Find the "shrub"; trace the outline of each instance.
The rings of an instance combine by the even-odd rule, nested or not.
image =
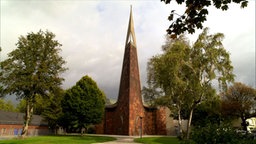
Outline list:
[[[236,132],[234,128],[231,127],[231,125],[225,123],[217,124],[212,124],[208,123],[205,127],[197,127],[193,129],[192,128],[191,139],[183,142],[185,144],[256,144],[256,140],[254,140],[254,136],[253,135],[245,134],[241,134]]]

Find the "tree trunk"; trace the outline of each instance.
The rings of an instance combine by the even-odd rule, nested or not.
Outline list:
[[[182,122],[181,117],[180,108],[178,108],[178,137],[179,135],[182,139],[183,136],[182,127]]]
[[[241,123],[243,130],[247,131],[247,129],[246,118],[243,116],[241,117],[242,123]]]
[[[83,136],[84,130],[84,128],[82,127],[80,128],[81,136]]]
[[[28,101],[26,105],[26,110],[24,118],[25,121],[23,127],[23,128],[21,135],[22,139],[23,138],[27,135],[28,131],[28,126],[30,121],[32,117],[33,112],[33,108]]]
[[[187,132],[186,139],[189,139],[190,135],[190,130],[192,118],[193,113],[193,109],[191,109],[188,122],[187,125]]]

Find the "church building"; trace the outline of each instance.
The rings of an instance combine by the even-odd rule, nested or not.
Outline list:
[[[122,70],[120,82],[119,92],[117,101],[115,104],[106,106],[105,109],[105,113],[103,121],[101,124],[96,126],[96,133],[101,134],[126,135],[134,136],[143,134],[144,135],[167,135],[167,119],[168,115],[165,108],[153,108],[143,105],[142,97],[141,92],[141,87],[139,70],[137,52],[137,48],[134,27],[132,12],[132,8],[131,7],[129,21],[126,39]]]

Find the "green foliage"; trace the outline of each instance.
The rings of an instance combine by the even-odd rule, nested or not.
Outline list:
[[[26,101],[25,126],[22,133],[22,137],[26,134],[27,130],[26,129],[33,113],[34,105],[41,98],[44,100],[48,98],[50,92],[59,87],[64,79],[60,77],[60,74],[66,70],[63,66],[65,62],[61,56],[59,56],[60,48],[61,44],[56,40],[54,40],[55,36],[54,34],[48,31],[44,32],[40,30],[39,32],[35,33],[32,32],[27,34],[27,36],[20,36],[17,43],[17,48],[8,54],[8,58],[0,63],[1,67],[0,76],[0,80],[3,87],[2,93],[5,95],[8,94],[13,94],[17,96],[17,99],[23,99]]]
[[[25,113],[26,111],[26,102],[23,98],[22,100],[20,100],[16,107],[16,111],[18,112]]]
[[[166,44],[162,47],[164,54],[153,56],[148,63],[148,80],[147,82],[149,87],[146,89],[153,89],[150,91],[154,92],[152,96],[155,97],[155,104],[160,105],[166,106],[173,112],[178,115],[179,122],[181,119],[180,115],[186,100],[187,100],[186,95],[188,92],[186,89],[188,83],[187,82],[188,78],[186,76],[192,72],[189,64],[188,63],[189,59],[190,47],[189,43],[185,36],[182,36],[178,39],[173,40],[167,39]],[[156,89],[162,95],[156,95],[155,93]],[[179,123],[179,131],[181,134],[181,123]]]
[[[256,143],[256,140],[254,140],[252,135],[246,134],[241,134],[236,132],[230,125],[225,123],[217,124],[208,123],[206,126],[202,127],[197,127],[192,130],[191,137],[192,135],[191,140],[187,141],[185,141],[182,143],[189,144],[206,144],[204,143],[211,144],[254,144]]]
[[[219,9],[224,10],[222,11],[228,10],[230,4],[232,3],[236,3],[241,5],[241,8],[247,7],[248,3],[248,0],[177,0],[175,1],[179,4],[185,4],[186,9],[184,13],[182,14],[177,14],[174,9],[173,11],[172,9],[170,16],[168,18],[169,21],[173,21],[167,30],[168,34],[172,37],[170,38],[175,38],[179,35],[184,33],[185,32],[192,34],[195,32],[195,29],[201,29],[203,28],[203,24],[207,19],[208,11],[208,7],[212,5],[217,9]],[[160,0],[166,3],[164,4],[169,4],[172,0]],[[178,16],[175,21],[174,20],[173,22],[174,16]]]
[[[206,125],[209,123],[214,123],[219,124],[223,119],[223,118],[221,114],[221,101],[219,97],[220,96],[213,96],[213,97],[206,100],[202,102],[196,106],[193,112],[192,123],[193,126],[197,126],[195,127],[201,126],[201,127]],[[187,105],[184,105],[182,109],[181,110],[180,114],[183,120],[184,119],[188,119],[189,117],[189,109]],[[176,111],[173,111],[171,115],[174,119],[178,119],[178,115]],[[203,120],[202,118],[203,116]]]
[[[0,110],[14,112],[15,110],[14,104],[9,100],[7,101],[1,98],[0,99]]]
[[[43,99],[42,96],[41,97],[40,95],[36,97],[35,100],[34,104],[33,105],[33,114],[37,115],[41,115],[44,110],[47,106],[46,107],[46,103],[48,103],[48,96],[47,99]],[[25,99],[21,99],[17,105],[16,107],[16,111],[23,113],[27,112],[26,111],[26,105],[27,107],[26,101]],[[50,97],[50,94],[49,95]]]
[[[34,109],[33,114],[40,115],[41,115],[44,110],[45,109],[47,104],[50,97],[50,93],[46,95],[48,96],[46,97],[45,98],[40,95],[37,97],[36,98],[34,105]]]
[[[45,105],[45,108],[43,112],[42,111],[42,116],[46,119],[50,128],[50,129],[55,130],[58,128],[61,122],[60,121],[62,115],[63,115],[62,111],[61,102],[63,98],[64,94],[64,92],[61,88],[57,89],[51,93],[50,98]]]
[[[0,144],[88,144],[97,143],[101,143],[109,141],[112,141],[116,139],[111,137],[95,136],[70,136],[66,135],[64,136],[39,136],[31,137],[24,139],[20,139],[2,140],[1,139]]]
[[[64,123],[64,127],[70,126],[70,128],[77,128],[81,129],[86,127],[92,124],[97,124],[101,122],[104,114],[105,100],[105,94],[100,90],[95,82],[88,76],[83,76],[76,84],[76,85],[66,91],[64,98],[62,101],[62,105],[64,116],[63,115],[64,119],[63,118]]]
[[[148,106],[153,107],[157,105],[159,103],[163,103],[159,101],[157,101],[157,98],[161,97],[163,95],[161,90],[156,88],[153,88],[152,85],[149,85],[149,87],[145,87],[145,85],[142,90],[142,95],[144,99],[144,101]]]
[[[218,124],[222,121],[221,110],[221,102],[219,98],[217,96],[213,98],[213,99],[205,101],[200,104],[195,108],[192,122],[193,126],[198,127],[203,127],[210,123],[213,124]]]
[[[227,82],[233,82],[234,80],[233,67],[230,60],[229,54],[224,48],[222,44],[222,39],[223,41],[224,35],[220,33],[218,33],[213,35],[209,35],[208,32],[208,28],[206,28],[199,36],[196,42],[194,43],[192,52],[191,54],[192,64],[195,69],[195,72],[198,77],[199,82],[207,89],[201,89],[204,90],[202,91],[207,90],[207,93],[212,93],[213,91],[209,89],[210,83],[214,79],[218,81],[220,90],[226,90],[227,86]]]
[[[58,41],[54,40],[55,36],[54,34],[48,31],[44,32],[40,30],[39,32],[35,33],[28,33],[28,36],[20,36],[17,44],[17,48],[8,54],[8,59],[4,60],[1,64],[2,71],[0,73],[0,80],[4,87],[5,94],[15,94],[18,99],[34,100],[36,94],[43,96],[47,95],[49,91],[60,85],[63,80],[59,75],[61,73],[66,69],[62,67],[66,62],[58,55],[59,53],[61,44]]]
[[[152,88],[157,89],[159,88],[163,91],[163,95],[165,95],[165,100],[159,102],[163,102],[165,106],[172,107],[174,103],[175,104],[179,106],[182,104],[180,100],[177,99],[183,99],[184,95],[183,86],[187,84],[182,80],[184,75],[183,73],[180,73],[180,71],[188,68],[189,66],[187,64],[186,60],[188,59],[190,47],[185,37],[181,37],[178,39],[165,42],[167,43],[162,47],[165,54],[153,56],[148,63],[148,80],[147,82],[150,87],[148,88]]]
[[[176,113],[180,121],[182,112],[187,112],[188,117],[188,127],[190,127],[193,111],[197,106],[199,104],[214,97],[216,92],[212,85],[213,80],[219,82],[219,89],[223,91],[227,88],[227,83],[232,82],[234,78],[232,65],[229,57],[229,53],[225,50],[222,44],[223,34],[219,33],[212,35],[208,34],[208,28],[205,28],[196,41],[191,47],[185,36],[182,36],[177,39],[167,41],[163,48],[163,54],[152,57],[148,64],[148,85],[154,88],[158,88],[162,90],[164,96],[158,98],[159,104],[166,106]]]

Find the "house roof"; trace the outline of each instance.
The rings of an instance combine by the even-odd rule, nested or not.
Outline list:
[[[6,124],[23,125],[24,123],[24,115],[25,115],[24,113],[12,112],[8,112],[0,110],[0,124]],[[33,114],[32,119],[29,124],[29,125],[40,126],[46,126],[49,124],[45,121],[44,121],[43,117],[42,117],[39,115],[34,115]]]

